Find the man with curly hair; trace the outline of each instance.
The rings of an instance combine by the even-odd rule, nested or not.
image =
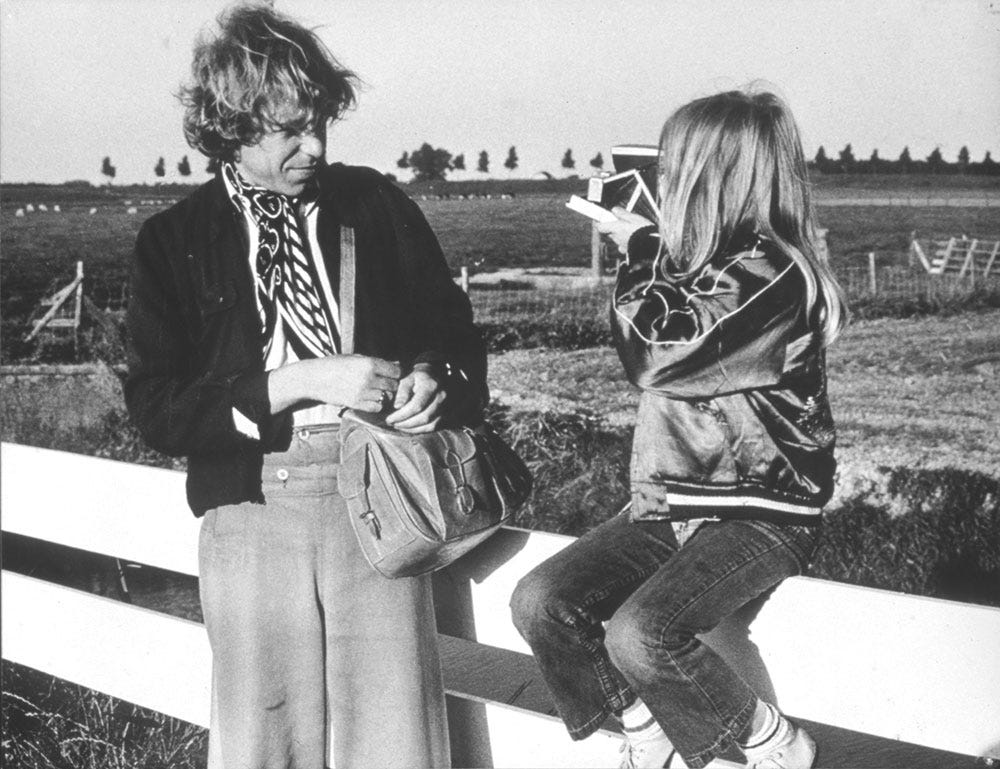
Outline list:
[[[144,222],[135,247],[128,320],[130,351],[126,398],[131,415],[152,448],[187,459],[187,496],[194,514],[203,517],[200,544],[201,599],[213,655],[212,710],[208,764],[213,769],[378,766],[450,766],[439,657],[428,577],[386,580],[365,562],[337,487],[339,417],[345,407],[380,413],[400,431],[424,432],[475,413],[485,401],[485,354],[467,299],[452,279],[436,239],[416,205],[377,171],[325,162],[327,127],[355,103],[355,76],[337,61],[313,31],[263,5],[239,5],[220,16],[218,33],[197,44],[189,83],[181,92],[189,144],[219,162],[219,173],[182,202]]]

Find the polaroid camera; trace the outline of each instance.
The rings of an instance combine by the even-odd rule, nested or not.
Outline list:
[[[608,172],[589,178],[587,199],[608,210],[618,205],[656,222],[659,216],[659,208],[652,190],[656,190],[658,147],[654,145],[642,145],[628,144],[613,146],[611,152],[615,172]]]

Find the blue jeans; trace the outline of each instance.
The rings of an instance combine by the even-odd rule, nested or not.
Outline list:
[[[689,766],[700,767],[718,755],[729,752],[749,727],[758,699],[744,680],[696,636],[715,627],[721,620],[806,566],[816,544],[819,527],[746,520],[704,522],[680,547],[670,521],[633,522],[625,513],[599,526],[533,570],[520,581],[511,599],[514,623],[532,649],[558,709],[573,739],[582,739],[594,732],[609,715],[641,698]]]

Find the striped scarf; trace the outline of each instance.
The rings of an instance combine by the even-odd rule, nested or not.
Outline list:
[[[248,211],[258,227],[258,247],[255,261],[261,325],[264,339],[263,350],[266,357],[272,341],[278,315],[284,320],[288,340],[299,359],[318,357],[334,354],[339,350],[339,339],[330,311],[320,294],[318,273],[296,212],[298,199],[247,183],[231,163],[225,163],[222,170],[234,191],[232,198],[237,207]]]

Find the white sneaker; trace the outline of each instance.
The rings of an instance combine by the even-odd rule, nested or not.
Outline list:
[[[672,766],[671,759],[677,755],[671,743],[665,738],[631,742],[626,736],[620,748],[622,756],[618,769],[661,769]]]
[[[645,742],[630,742],[627,737],[622,743],[621,752],[625,754],[618,769],[690,769],[681,756],[667,740],[649,740]],[[723,758],[714,758],[705,765],[704,769],[747,769],[746,764],[738,764]]]
[[[746,764],[733,762],[718,757],[713,759],[705,765],[704,769],[747,769]],[[689,767],[679,754],[675,753],[673,757],[666,765],[667,769],[689,769]]]
[[[816,743],[805,730],[783,719],[788,726],[784,734],[780,736],[777,744],[756,750],[744,749],[749,769],[810,769],[814,764],[816,753]]]

